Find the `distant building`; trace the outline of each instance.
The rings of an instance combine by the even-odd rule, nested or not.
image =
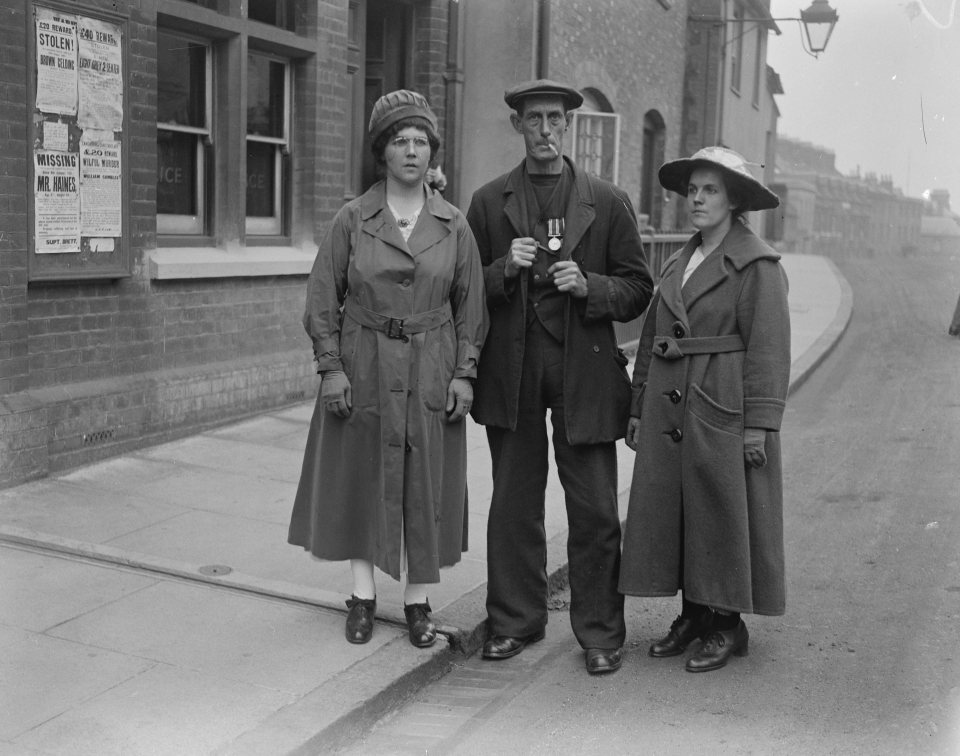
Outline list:
[[[935,189],[927,193],[921,225],[921,232],[922,248],[937,251],[945,251],[956,254],[960,252],[960,215],[951,211],[949,190],[944,189]]]
[[[785,252],[829,255],[833,257],[913,254],[920,246],[923,200],[904,196],[889,177],[868,173],[863,176],[844,176],[835,168],[835,153],[827,148],[782,136],[778,138],[775,178],[771,188],[781,197],[782,205],[776,212],[770,238]]]

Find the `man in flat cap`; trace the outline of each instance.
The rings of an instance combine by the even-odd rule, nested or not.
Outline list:
[[[567,508],[571,624],[591,673],[613,672],[621,666],[624,636],[623,597],[617,590],[621,534],[617,503],[616,441],[624,436],[629,417],[630,389],[626,358],[618,348],[611,322],[632,320],[642,314],[652,294],[652,285],[633,208],[624,191],[578,168],[563,153],[563,139],[582,96],[566,84],[542,79],[517,85],[504,93],[512,125],[525,141],[526,155],[518,166],[475,191],[467,216],[481,255],[491,325],[478,367],[472,416],[487,428],[494,482],[487,536],[489,638],[483,648],[484,659],[505,659],[520,653],[527,644],[543,639],[548,616],[544,506],[548,467],[548,446],[545,415],[550,410],[554,453]]]

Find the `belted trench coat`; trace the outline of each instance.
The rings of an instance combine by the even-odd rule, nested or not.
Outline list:
[[[464,421],[449,424],[445,410],[448,386],[453,377],[473,379],[487,326],[482,275],[473,236],[462,214],[431,189],[410,238],[405,243],[386,205],[385,185],[382,181],[340,210],[319,248],[309,280],[304,325],[313,342],[319,370],[344,370],[352,386],[352,412],[345,420],[325,411],[319,395],[310,428],[289,531],[289,541],[326,560],[367,559],[398,580],[401,573],[401,526],[405,537],[408,580],[419,583],[439,582],[439,568],[457,563],[467,544],[466,439]],[[393,329],[370,327],[385,318],[394,318]],[[400,320],[409,326],[419,321],[426,330],[409,327],[401,334]],[[423,313],[432,313],[424,327]]]
[[[633,378],[632,415],[640,418],[640,434],[625,530],[620,582],[621,593],[643,596],[673,596],[680,588],[691,601],[726,610],[771,615],[783,614],[785,607],[780,429],[789,383],[790,361],[790,330],[786,275],[775,252],[737,220],[724,239],[681,287],[682,273],[700,241],[699,233],[665,263],[659,289],[644,322]],[[765,428],[767,464],[761,468],[747,468],[743,457],[743,428]]]
[[[629,321],[640,316],[649,302],[653,287],[633,209],[622,189],[582,171],[564,157],[575,176],[564,218],[565,228],[559,259],[573,259],[586,276],[588,293],[585,299],[566,298],[564,314],[563,410],[569,444],[593,444],[624,438],[631,397],[627,358],[618,346],[612,321]],[[512,280],[504,277],[504,265],[513,239],[526,235],[521,203],[523,164],[478,189],[466,214],[476,237],[481,256],[490,320],[490,333],[480,363],[472,416],[479,424],[515,430],[517,422],[526,330],[527,270]]]

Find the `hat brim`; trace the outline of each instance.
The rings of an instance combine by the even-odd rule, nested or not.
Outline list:
[[[772,209],[779,206],[780,200],[778,196],[755,178],[741,174],[717,162],[700,158],[683,158],[665,163],[659,170],[658,177],[662,187],[686,197],[690,176],[696,167],[705,167],[721,170],[729,186],[735,186],[743,196],[745,204],[744,210],[753,211]]]
[[[574,88],[558,83],[547,80],[537,80],[537,81],[519,85],[505,92],[504,100],[509,107],[516,110],[524,100],[530,97],[558,97],[564,101],[567,110],[572,110],[580,107],[583,102],[583,96]]]

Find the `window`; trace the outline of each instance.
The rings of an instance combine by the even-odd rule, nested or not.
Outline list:
[[[756,39],[754,69],[754,77],[752,103],[755,107],[759,107],[760,103],[761,83],[761,76],[764,69],[763,52],[763,43],[765,32],[763,28],[758,26],[756,32]]]
[[[641,215],[647,215],[647,224],[655,228],[661,228],[663,221],[663,191],[660,186],[657,176],[658,169],[664,163],[665,139],[665,123],[659,111],[651,110],[644,115],[642,162],[641,169],[641,190],[639,206]]]
[[[735,14],[735,21],[733,29],[734,36],[732,40],[733,46],[733,50],[731,64],[731,87],[734,91],[739,92],[741,88],[743,57],[744,19],[742,9],[738,8]]]
[[[284,61],[259,54],[249,54],[248,59],[247,82],[247,132],[246,141],[247,163],[246,190],[246,232],[255,235],[280,235],[283,231],[283,217],[286,157],[289,153],[289,65]]]
[[[249,19],[281,28],[292,30],[291,17],[288,0],[249,0],[248,15]]]
[[[157,160],[157,218],[158,232],[172,234],[200,234],[205,232],[208,213],[208,155],[211,133],[211,56],[208,44],[162,31],[158,33]]]
[[[601,178],[616,183],[618,171],[618,156],[620,116],[614,113],[607,100],[598,92],[588,90],[584,92],[584,105],[574,113],[572,133],[573,151],[573,160],[578,167]]]

